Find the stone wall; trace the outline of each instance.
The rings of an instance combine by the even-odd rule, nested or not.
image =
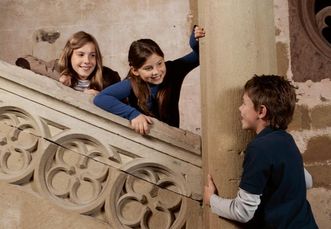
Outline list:
[[[30,54],[48,61],[58,57],[68,38],[75,32],[83,30],[95,36],[99,44],[103,56],[104,64],[118,71],[121,77],[125,77],[128,71],[127,52],[132,41],[142,38],[150,38],[156,41],[164,52],[166,60],[171,60],[182,56],[190,51],[188,40],[192,27],[197,21],[196,11],[197,5],[197,0],[170,0],[166,1],[158,0],[147,0],[143,1],[131,0],[97,0],[93,1],[85,0],[74,0],[70,1],[62,0],[1,0],[0,5],[0,50],[0,59],[13,64],[19,56]],[[189,130],[195,133],[200,133],[200,90],[199,67],[189,74],[184,83],[180,102],[181,128]]]
[[[315,217],[320,228],[328,228],[331,222],[330,216],[331,212],[330,202],[331,200],[331,181],[330,177],[331,169],[331,86],[331,42],[327,40],[328,37],[324,36],[322,31],[330,30],[330,24],[325,23],[327,16],[331,17],[331,4],[324,1],[312,0],[303,1],[297,0],[274,0],[275,7],[276,39],[278,62],[278,70],[280,74],[285,75],[298,87],[297,94],[298,100],[293,122],[291,124],[289,128],[290,132],[294,137],[299,148],[303,155],[305,166],[312,175],[314,183],[313,188],[308,191],[308,198],[313,209]]]
[[[13,229],[34,229],[39,228],[56,229],[60,228],[83,229],[97,228],[100,229],[109,229],[109,224],[106,223],[100,220],[96,220],[88,216],[81,215],[75,212],[58,207],[34,194],[35,193],[28,192],[24,189],[16,185],[12,185],[5,182],[0,182],[1,195],[0,196],[0,213],[1,217],[0,222],[0,228]]]

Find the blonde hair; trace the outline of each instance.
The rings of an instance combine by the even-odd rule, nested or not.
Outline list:
[[[72,83],[71,87],[74,87],[78,80],[78,75],[73,68],[71,64],[71,57],[75,49],[78,49],[88,43],[93,43],[95,47],[96,55],[96,66],[94,70],[89,77],[90,83],[90,88],[100,91],[103,89],[104,83],[102,72],[103,67],[102,60],[102,56],[97,42],[95,38],[91,35],[83,31],[80,31],[73,34],[68,40],[65,46],[59,59],[59,66],[61,75],[68,75],[72,77]]]

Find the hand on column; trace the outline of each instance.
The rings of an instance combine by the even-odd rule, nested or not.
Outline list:
[[[206,205],[210,205],[210,199],[213,193],[214,195],[216,191],[216,187],[210,174],[208,174],[207,181],[207,185],[205,185],[204,192],[204,202]]]
[[[201,38],[205,37],[205,33],[204,28],[197,26],[195,26],[194,29],[194,36],[197,41]]]

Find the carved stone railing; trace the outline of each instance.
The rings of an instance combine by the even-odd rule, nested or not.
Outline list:
[[[164,124],[155,120],[149,136],[141,136],[130,129],[128,121],[97,108],[93,105],[91,96],[73,90],[51,79],[0,61],[0,180],[31,190],[58,206],[105,221],[113,228],[201,228],[201,210],[199,205],[202,195],[201,149],[200,136]]]

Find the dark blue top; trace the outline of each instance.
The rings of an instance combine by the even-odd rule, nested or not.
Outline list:
[[[243,173],[240,185],[240,188],[250,193],[262,195],[260,204],[252,220],[247,223],[248,228],[296,228],[300,229],[309,228],[317,228],[310,206],[306,198],[306,187],[302,157],[291,135],[283,130],[274,130],[267,127],[259,133],[253,141],[247,146],[243,167]]]
[[[179,115],[178,104],[182,83],[186,75],[193,69],[199,65],[199,48],[198,43],[194,37],[193,32],[189,42],[192,49],[192,52],[180,58],[173,61],[165,61],[166,69],[166,74],[162,83],[158,85],[149,84],[151,92],[151,95],[148,101],[148,106],[151,112],[158,110],[161,110],[157,107],[160,106],[166,111],[161,114],[158,111],[153,113],[156,118],[173,126],[179,127]],[[133,119],[142,113],[136,103],[136,98],[132,89],[130,78],[121,81],[106,88],[97,95],[94,99],[94,104],[103,109],[112,113],[120,116],[129,120]],[[160,90],[164,90],[166,92],[163,100],[162,105],[159,105],[156,99],[157,95]],[[126,99],[128,100],[128,104],[122,102]]]

